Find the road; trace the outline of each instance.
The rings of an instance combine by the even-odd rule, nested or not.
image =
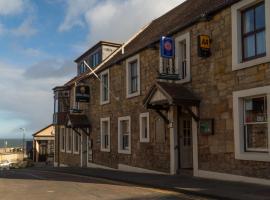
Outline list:
[[[18,170],[0,171],[0,200],[207,200],[204,198],[162,190],[137,186],[124,183],[117,182],[89,177],[53,172],[47,172],[30,169]]]

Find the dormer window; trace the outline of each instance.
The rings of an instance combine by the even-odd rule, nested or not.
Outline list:
[[[83,62],[82,61],[79,65],[78,70],[78,75],[79,75],[87,71],[87,68]]]
[[[101,57],[100,52],[97,52],[92,55],[91,56],[91,62],[92,60],[91,65],[93,67],[94,67],[98,65],[101,61]]]

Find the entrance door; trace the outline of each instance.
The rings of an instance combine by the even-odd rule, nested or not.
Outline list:
[[[180,149],[179,147],[180,153],[180,169],[189,169],[193,168],[193,155],[192,136],[192,119],[189,117],[180,117],[179,122],[179,139]]]

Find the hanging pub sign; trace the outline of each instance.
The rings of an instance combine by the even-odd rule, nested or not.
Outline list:
[[[200,134],[203,135],[213,135],[214,133],[214,119],[201,119],[200,122],[199,126],[200,130]]]
[[[161,57],[166,58],[173,58],[174,56],[174,43],[173,38],[169,37],[165,37],[163,36],[160,41],[160,47]]]
[[[209,36],[207,35],[199,35],[198,38],[198,56],[201,57],[206,58],[211,56],[211,40]]]
[[[90,98],[90,90],[89,86],[83,85],[80,85],[76,86],[76,102],[89,102]]]

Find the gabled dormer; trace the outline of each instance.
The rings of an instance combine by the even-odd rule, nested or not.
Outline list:
[[[86,61],[88,65],[94,69],[97,66],[105,59],[110,55],[117,49],[122,46],[120,44],[109,42],[101,41],[89,49],[74,61],[77,63],[77,74],[79,75],[87,71],[89,69],[85,66],[84,61]]]

